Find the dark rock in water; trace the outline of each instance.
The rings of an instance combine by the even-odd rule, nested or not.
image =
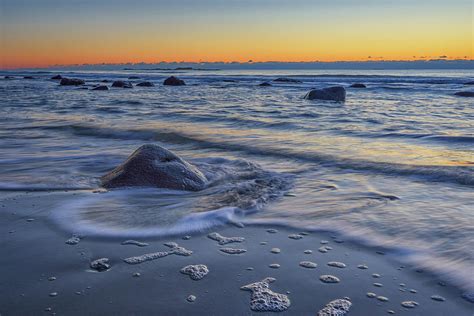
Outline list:
[[[269,86],[273,86],[268,82],[264,82],[262,84],[261,82],[258,86],[266,87]]]
[[[110,81],[106,79],[105,79],[100,81],[103,83],[107,83]]]
[[[136,76],[132,76],[128,77],[129,80],[140,79],[140,77]]]
[[[96,260],[95,260],[90,263],[90,268],[97,271],[101,272],[110,269],[109,259],[107,258],[101,258]]]
[[[474,97],[474,92],[468,91],[462,91],[460,92],[456,92],[454,95],[462,97]]]
[[[355,83],[350,86],[352,88],[366,88],[366,85],[361,83]]]
[[[61,80],[63,77],[60,75],[56,75],[50,78],[53,80]]]
[[[4,79],[14,79],[14,77],[10,76],[4,76]]]
[[[100,91],[105,90],[109,90],[109,88],[107,86],[103,85],[95,87],[91,90],[102,90]]]
[[[344,88],[340,86],[335,86],[333,87],[326,88],[320,89],[316,89],[312,90],[306,94],[305,99],[312,100],[317,99],[322,100],[326,100],[342,102],[345,101],[346,97],[346,92]]]
[[[464,85],[474,85],[474,81],[472,81],[464,83]]]
[[[176,78],[178,77],[171,76],[171,77],[166,78],[163,84],[165,85],[178,86],[185,85],[185,82],[183,80]]]
[[[238,82],[236,80],[230,79],[224,79],[223,82],[231,83]]]
[[[180,190],[197,191],[202,189],[206,186],[207,180],[205,176],[195,167],[165,148],[156,145],[148,144],[140,147],[122,164],[101,178],[102,184],[105,188],[111,188],[137,186],[148,186]]]
[[[302,81],[297,79],[281,77],[274,80],[276,82],[295,83],[302,83]]]
[[[154,87],[154,84],[151,82],[150,82],[144,81],[146,82],[141,82],[137,84],[136,85],[136,86],[145,87]]]
[[[60,82],[60,85],[70,86],[74,86],[81,85],[85,84],[85,81],[81,79],[76,79],[62,78]]]
[[[30,76],[24,76],[23,79],[34,79],[34,77]]]
[[[130,82],[124,81],[120,81],[121,80],[117,81],[114,81],[112,85],[112,87],[125,88],[133,88],[132,84]]]

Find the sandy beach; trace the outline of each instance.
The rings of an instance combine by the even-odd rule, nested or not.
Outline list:
[[[0,264],[4,272],[0,279],[1,300],[0,311],[2,315],[38,315],[42,314],[69,315],[238,315],[267,314],[251,310],[251,292],[240,288],[270,277],[276,280],[268,284],[271,291],[287,296],[290,303],[281,315],[315,315],[330,302],[337,299],[350,299],[351,305],[348,315],[380,315],[389,314],[412,315],[472,315],[473,305],[462,298],[459,290],[426,272],[398,263],[378,249],[369,249],[329,233],[319,232],[306,232],[275,226],[248,226],[244,227],[226,226],[186,236],[136,240],[144,244],[133,243],[122,244],[126,239],[108,239],[83,236],[76,245],[65,243],[72,235],[57,228],[49,219],[50,211],[74,194],[95,194],[94,192],[57,192],[3,193],[0,203],[1,244]],[[164,243],[174,242],[193,253],[189,255],[169,254],[165,256],[135,264],[126,263],[123,259],[171,250]],[[197,281],[179,270],[189,265],[205,265],[209,272]],[[109,258],[110,269],[98,272],[90,268],[91,262],[100,258]],[[224,237],[244,237],[234,242],[207,237],[213,231]],[[326,284],[319,279],[323,275],[335,276],[340,282]],[[221,248],[242,249],[246,251],[239,254],[226,254]],[[413,308],[402,307],[402,302],[416,302]]]

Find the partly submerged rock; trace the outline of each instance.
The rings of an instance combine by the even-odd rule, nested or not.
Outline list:
[[[52,77],[51,76],[51,80],[61,80],[63,77],[60,75],[56,75]]]
[[[474,81],[470,81],[465,83],[463,84],[465,85],[474,85]]]
[[[14,79],[14,77],[10,76],[6,75],[8,76],[4,76],[4,79]]]
[[[460,92],[456,92],[454,95],[462,97],[474,97],[474,92],[468,91],[462,91]]]
[[[261,82],[258,86],[266,87],[269,86],[273,86],[268,82],[264,82],[262,84]]]
[[[136,85],[136,86],[145,87],[154,87],[154,84],[152,82],[144,81],[146,82],[141,82],[137,84]]]
[[[172,76],[165,79],[165,80],[163,84],[164,85],[178,86],[185,85],[185,82],[182,80],[177,78],[177,77]]]
[[[34,79],[34,77],[32,76],[24,76],[23,79]]]
[[[125,88],[133,88],[132,84],[130,82],[118,80],[119,81],[114,81],[112,85],[112,87]]]
[[[60,85],[70,86],[74,86],[81,85],[85,84],[85,81],[81,79],[76,79],[62,78],[60,82]]]
[[[302,83],[302,81],[297,79],[282,77],[275,79],[274,82],[278,82],[291,83]]]
[[[122,164],[101,178],[102,184],[105,188],[111,188],[137,186],[148,186],[180,190],[197,191],[202,189],[206,186],[207,180],[201,171],[172,152],[164,148],[157,145],[148,144],[140,147]]]
[[[366,85],[361,83],[355,83],[350,86],[352,88],[366,88]]]
[[[109,89],[108,87],[104,85],[100,85],[100,86],[95,87],[91,90],[109,90]]]
[[[312,90],[305,95],[305,99],[312,100],[318,99],[321,100],[325,100],[342,102],[345,101],[346,97],[346,92],[344,88],[345,87],[337,86],[332,86],[334,87],[330,87],[321,89],[316,89]]]
[[[136,76],[131,76],[127,78],[130,80],[140,79],[140,77]]]

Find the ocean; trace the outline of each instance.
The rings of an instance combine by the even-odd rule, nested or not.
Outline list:
[[[61,86],[51,78],[57,72],[0,72],[0,76],[10,75],[14,79],[0,79],[0,194],[22,191],[67,191],[81,193],[69,195],[62,205],[51,212],[51,226],[74,233],[99,237],[141,237],[183,234],[225,224],[273,223],[316,230],[327,230],[368,245],[381,246],[399,260],[419,264],[466,288],[474,289],[474,99],[454,96],[454,92],[474,90],[464,83],[474,80],[474,71],[444,70],[328,70],[192,71],[124,70],[120,71],[62,71],[64,77],[85,79],[87,87],[137,76],[130,82],[152,81],[156,87],[112,88],[108,91],[94,91],[80,87]],[[204,191],[192,192],[147,188],[112,190],[104,194],[94,193],[100,185],[100,177],[121,163],[138,147],[148,143],[164,146],[203,170],[211,183]],[[310,89],[342,84],[347,90],[347,102],[311,101],[302,98]],[[174,74],[187,83],[185,87],[162,86],[163,79]],[[298,79],[301,83],[273,82],[278,77]],[[348,87],[357,82],[367,84],[367,89],[357,89]],[[257,86],[266,81],[273,83],[268,87]],[[35,79],[22,79],[27,75]]]

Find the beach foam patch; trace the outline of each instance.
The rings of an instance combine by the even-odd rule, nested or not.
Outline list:
[[[277,280],[271,277],[267,277],[261,281],[249,284],[241,287],[241,290],[252,291],[250,305],[251,310],[255,311],[264,312],[266,311],[271,312],[279,312],[287,310],[291,304],[290,300],[287,295],[279,293],[274,292],[269,288],[269,284]]]
[[[323,309],[319,311],[317,315],[320,316],[342,316],[347,314],[352,304],[349,300],[345,299],[337,299],[328,303]]]

